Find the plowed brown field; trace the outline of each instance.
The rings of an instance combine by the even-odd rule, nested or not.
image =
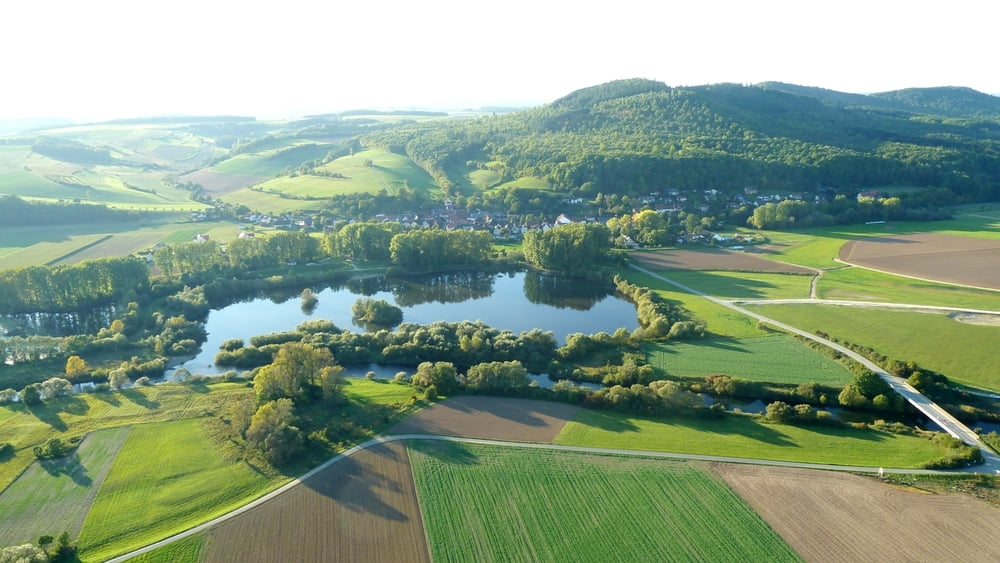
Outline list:
[[[573,405],[545,401],[477,396],[464,396],[444,401],[409,417],[389,430],[387,434],[393,435],[408,434],[432,434],[502,440],[540,442],[551,442],[580,408]]]
[[[672,269],[734,271],[777,273],[810,274],[815,272],[807,268],[766,259],[748,252],[726,250],[717,248],[706,247],[698,250],[669,250],[631,253],[630,257],[636,260],[641,265],[652,270],[668,270]]]
[[[850,241],[841,248],[839,256],[842,261],[877,270],[925,279],[986,288],[1000,289],[1000,278],[996,275],[1000,268],[1000,240],[992,240],[924,233],[920,234],[875,237]]]
[[[206,563],[367,561],[376,562],[394,561],[417,562],[430,560],[406,449],[402,443],[391,443],[371,448],[339,461],[311,478],[259,507],[220,524],[210,532]]]
[[[908,562],[927,561],[984,562],[1000,560],[1000,508],[968,496],[911,492],[856,475],[823,471],[775,467],[719,464],[713,467],[731,487],[794,549],[807,561]]]

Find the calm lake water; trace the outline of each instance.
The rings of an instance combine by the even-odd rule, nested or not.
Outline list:
[[[637,314],[634,305],[597,285],[583,280],[541,275],[533,272],[496,273],[457,272],[417,278],[391,279],[381,277],[355,281],[339,286],[312,289],[319,301],[311,311],[303,310],[299,296],[300,290],[288,293],[254,297],[210,312],[206,324],[208,338],[198,356],[180,366],[194,373],[210,375],[227,371],[213,366],[214,357],[223,341],[238,337],[248,344],[251,337],[272,332],[293,330],[304,321],[315,319],[331,320],[339,328],[357,331],[363,330],[352,322],[351,305],[362,296],[385,300],[403,309],[403,322],[425,324],[440,321],[454,322],[479,320],[494,328],[519,333],[535,329],[552,332],[558,342],[564,343],[567,335],[578,332],[589,334],[605,331],[611,333],[622,327],[630,331],[638,327]]]

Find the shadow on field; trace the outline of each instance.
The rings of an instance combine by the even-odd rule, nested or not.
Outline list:
[[[44,404],[30,406],[26,410],[40,420],[58,431],[65,432],[68,428],[67,424],[60,418],[59,414],[63,412],[77,416],[83,416],[89,409],[88,403],[78,397],[65,397],[52,400]]]
[[[91,396],[108,404],[111,406],[117,407],[121,405],[121,402],[115,394],[109,391],[104,391],[100,392],[91,393],[90,397]]]
[[[93,482],[91,478],[87,473],[87,469],[83,466],[77,453],[73,452],[65,457],[53,459],[44,459],[38,460],[39,464],[46,472],[55,477],[62,475],[67,475],[78,485],[85,487],[89,487]]]
[[[466,445],[459,442],[424,440],[414,440],[409,442],[408,447],[423,454],[436,459],[442,462],[458,465],[476,465],[480,462],[477,457]]]
[[[141,391],[134,389],[124,389],[120,391],[122,396],[134,403],[147,409],[154,409],[160,406],[160,402],[147,398]]]
[[[613,416],[609,416],[599,411],[594,411],[584,420],[577,420],[578,423],[593,427],[604,431],[617,433],[626,432],[636,432],[640,429],[633,423],[626,419]]]
[[[317,493],[333,500],[339,505],[353,512],[366,513],[386,520],[397,521],[409,521],[409,516],[382,500],[382,490],[391,493],[399,493],[405,489],[401,484],[383,474],[367,463],[362,463],[350,456],[337,462],[334,466],[303,482],[305,486]]]

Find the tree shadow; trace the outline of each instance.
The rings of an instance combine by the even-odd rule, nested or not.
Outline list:
[[[93,481],[87,473],[87,469],[81,463],[78,453],[75,451],[64,457],[51,459],[42,459],[38,460],[39,464],[46,472],[55,477],[63,475],[69,476],[77,485],[88,487],[92,485]]]
[[[141,391],[134,389],[124,389],[120,391],[122,396],[136,404],[147,409],[154,409],[160,406],[160,402],[147,398]]]
[[[575,419],[576,422],[604,431],[617,433],[628,432],[635,432],[639,431],[639,427],[624,417],[628,416],[619,413],[596,411],[588,411],[589,415],[583,420]]]
[[[445,463],[468,466],[475,465],[479,463],[478,457],[463,443],[446,440],[412,440],[408,442],[408,447],[416,451]]]
[[[91,396],[108,404],[111,406],[117,407],[121,405],[121,402],[115,394],[108,391],[103,391],[101,392],[96,392],[90,393],[90,397]]]
[[[402,484],[370,465],[359,461],[352,456],[342,459],[326,470],[304,481],[303,484],[319,494],[331,499],[339,505],[352,512],[365,513],[390,521],[408,521],[411,517],[382,500],[380,492],[401,493],[404,489]]]

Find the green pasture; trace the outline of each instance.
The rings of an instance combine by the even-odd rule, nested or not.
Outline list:
[[[259,152],[238,154],[213,166],[210,170],[222,173],[238,175],[266,177],[273,177],[289,167],[295,168],[308,161],[324,158],[336,145],[329,143],[321,143],[296,141],[285,145],[267,149]]]
[[[414,396],[419,394],[417,390],[409,385],[397,384],[382,380],[371,380],[356,378],[345,378],[342,392],[347,399],[362,404],[381,404],[386,405],[404,402]],[[407,371],[412,376],[412,369]]]
[[[410,442],[409,453],[433,561],[799,561],[797,555],[732,490],[706,470],[683,462],[434,442]]]
[[[982,290],[919,280],[877,272],[861,268],[848,267],[826,272],[816,285],[819,298],[827,299],[919,304],[924,305],[952,307],[963,307],[984,310],[1000,311],[1000,291]]]
[[[144,423],[211,415],[220,411],[234,398],[246,396],[253,391],[240,384],[218,383],[208,386],[196,387],[166,384],[111,393],[82,394],[49,400],[43,404],[27,408],[21,403],[0,406],[0,443],[9,442],[16,448],[14,457],[0,464],[0,489],[4,489],[35,460],[31,449],[56,436],[65,441],[98,430]]]
[[[748,338],[765,336],[769,334],[757,327],[757,321],[752,318],[710,301],[700,296],[691,294],[663,281],[648,275],[627,268],[619,274],[631,283],[652,289],[668,302],[682,307],[691,319],[705,321],[710,334],[733,338]]]
[[[129,428],[121,427],[89,433],[71,455],[61,459],[36,461],[12,484],[0,494],[0,545],[17,545],[45,534],[56,536],[66,530],[74,537],[78,533],[93,499],[96,495],[118,451],[128,436]]]
[[[500,182],[501,174],[495,171],[487,169],[477,169],[468,173],[466,178],[469,184],[482,190],[487,190]]]
[[[138,548],[189,528],[193,522],[205,521],[237,508],[287,479],[280,477],[272,477],[243,462],[234,463],[223,458],[216,443],[207,436],[198,418],[135,426],[116,457],[109,473],[87,516],[78,539],[81,560],[102,561],[112,556]]]
[[[30,155],[31,149],[30,144],[16,145],[4,144],[0,144],[0,174],[6,173],[23,169],[25,159]]]
[[[90,190],[81,186],[68,186],[50,180],[32,171],[21,169],[12,171],[0,173],[0,194],[71,200],[78,198],[82,200],[89,199]]]
[[[341,174],[357,186],[351,191],[366,191],[374,193],[385,187],[390,194],[395,194],[400,187],[406,186],[410,189],[427,192],[437,190],[433,178],[406,156],[375,149],[369,149],[338,158],[320,168],[323,171]],[[372,160],[372,167],[365,164],[367,160]]]
[[[668,272],[661,272],[662,276],[686,286],[721,299],[788,299],[809,298],[812,275],[718,271],[672,270]]]
[[[940,457],[943,453],[927,438],[905,436],[873,430],[861,430],[848,427],[820,426],[804,427],[763,423],[748,415],[730,415],[720,419],[679,418],[675,419],[645,419],[616,412],[581,410],[574,420],[566,425],[554,442],[567,445],[724,456],[853,466],[915,468],[922,462]]]
[[[913,361],[923,367],[943,374],[950,379],[969,385],[1000,391],[1000,327],[960,322],[945,314],[883,309],[836,306],[776,304],[772,305],[756,305],[748,308],[767,316],[811,332],[822,331],[837,339],[869,347],[890,358],[901,361]]]
[[[175,541],[156,549],[129,559],[130,563],[196,563],[202,561],[210,540],[200,533],[180,540]]]
[[[672,376],[702,378],[709,375],[722,374],[747,380],[783,384],[815,383],[834,386],[844,386],[852,380],[852,374],[839,364],[796,340],[792,336],[778,335],[772,337],[736,339],[713,337],[698,341],[658,342],[648,343],[645,347],[648,363]]]

